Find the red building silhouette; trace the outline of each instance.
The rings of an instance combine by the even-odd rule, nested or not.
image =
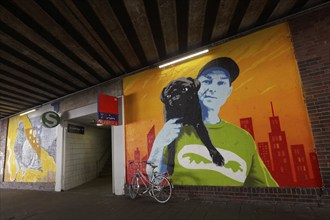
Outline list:
[[[304,146],[303,144],[298,144],[296,145],[291,145],[291,148],[293,160],[294,169],[296,174],[297,181],[296,186],[308,186],[309,184],[309,178],[310,180],[308,168],[305,151]]]
[[[134,158],[133,160],[129,160],[128,162],[127,171],[127,182],[129,182],[132,176],[136,171],[137,167],[136,163],[129,164],[131,163],[129,162],[140,162],[140,151],[138,147],[137,147],[135,151],[134,152]]]
[[[147,165],[143,163],[143,164],[140,165],[140,170],[143,172],[141,173],[146,173],[146,167]],[[145,155],[142,159],[141,161],[144,162],[144,161],[148,161],[148,155]]]
[[[250,133],[253,138],[254,139],[255,139],[254,134],[253,126],[252,122],[252,118],[250,117],[246,118],[244,118],[240,119],[240,124],[241,128],[242,128],[248,132]]]
[[[129,160],[128,163],[129,165],[127,167],[127,182],[129,182],[132,176],[135,172],[136,171],[136,167],[134,163],[130,164],[133,160]]]
[[[271,158],[268,142],[259,142],[257,148],[258,146],[258,151],[259,155],[263,161],[269,171],[271,172],[273,171]]]
[[[315,186],[321,187],[322,186],[322,182],[320,172],[317,156],[315,152],[313,152],[309,154],[312,168],[312,172],[314,177],[313,179],[314,185]]]
[[[307,155],[303,144],[299,144],[291,145],[291,151],[292,159],[290,158],[289,149],[285,132],[281,129],[279,116],[275,115],[273,106],[271,101],[272,116],[269,118],[271,131],[268,134],[269,138],[269,142],[258,142],[257,146],[259,155],[260,157],[271,174],[280,186],[300,186],[307,187],[311,186],[313,187],[322,185],[322,181],[319,168],[317,157],[315,153],[309,153],[311,165],[307,162]],[[240,127],[250,133],[254,139],[254,133],[252,120],[251,116],[246,118],[240,118]]]
[[[147,154],[143,156],[142,156],[138,146],[134,152],[134,161],[136,162],[140,162],[147,161],[149,157],[151,151],[155,138],[155,126],[152,126],[148,133],[147,134]],[[138,165],[133,164],[129,167],[128,172],[128,177],[129,175],[128,181],[132,174],[136,172],[137,166]],[[146,173],[146,164],[140,164],[140,170],[143,172],[141,173]]]
[[[138,147],[137,147],[135,151],[134,152],[134,161],[136,162],[140,162],[140,151]]]
[[[273,176],[279,184],[281,186],[294,186],[293,181],[293,177],[291,169],[290,159],[288,150],[288,146],[285,132],[281,130],[279,117],[275,116],[273,106],[271,102],[272,116],[273,117],[269,117],[271,129],[271,131],[269,134],[269,138],[273,163],[274,173],[273,171]]]
[[[149,131],[147,135],[147,145],[148,153],[147,157],[151,156],[150,155],[151,150],[155,139],[155,126],[152,126],[152,127]]]

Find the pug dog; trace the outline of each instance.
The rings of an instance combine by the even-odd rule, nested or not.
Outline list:
[[[165,121],[175,118],[179,118],[178,122],[183,124],[185,126],[193,126],[201,140],[204,144],[208,150],[212,159],[213,163],[219,166],[224,166],[224,159],[222,156],[213,145],[210,138],[207,130],[202,120],[202,114],[201,107],[199,102],[198,93],[200,86],[199,80],[190,77],[186,78],[180,78],[176,80],[171,81],[163,90],[161,94],[161,100],[164,104]],[[175,140],[168,145],[168,159],[167,166],[168,172],[171,176],[174,171],[175,144]]]

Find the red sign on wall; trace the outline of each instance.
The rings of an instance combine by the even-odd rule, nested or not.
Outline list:
[[[103,94],[100,94],[98,97],[98,124],[103,125],[118,125],[118,98],[116,97]]]

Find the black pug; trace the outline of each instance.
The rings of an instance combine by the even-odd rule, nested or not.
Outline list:
[[[183,123],[184,126],[189,125],[193,126],[201,140],[204,144],[208,150],[212,159],[213,163],[219,166],[224,166],[224,159],[220,153],[216,149],[213,145],[211,141],[207,130],[202,120],[202,114],[201,107],[199,102],[198,93],[200,86],[199,80],[189,77],[187,78],[180,78],[176,80],[171,81],[163,90],[161,94],[161,100],[164,104],[165,118],[165,122],[173,118],[180,118],[179,123]],[[168,156],[167,169],[170,175],[172,175],[174,171],[175,140],[168,145]]]

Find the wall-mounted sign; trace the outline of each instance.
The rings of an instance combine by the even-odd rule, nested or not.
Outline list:
[[[116,97],[103,94],[100,94],[98,97],[98,119],[97,123],[101,125],[118,125],[118,98]]]
[[[52,128],[57,126],[60,122],[60,117],[56,112],[52,111],[48,111],[48,112],[43,113],[41,117],[41,121],[43,125],[44,126],[48,128]]]
[[[84,134],[84,127],[71,124],[68,124],[68,130],[67,128],[68,133]]]

